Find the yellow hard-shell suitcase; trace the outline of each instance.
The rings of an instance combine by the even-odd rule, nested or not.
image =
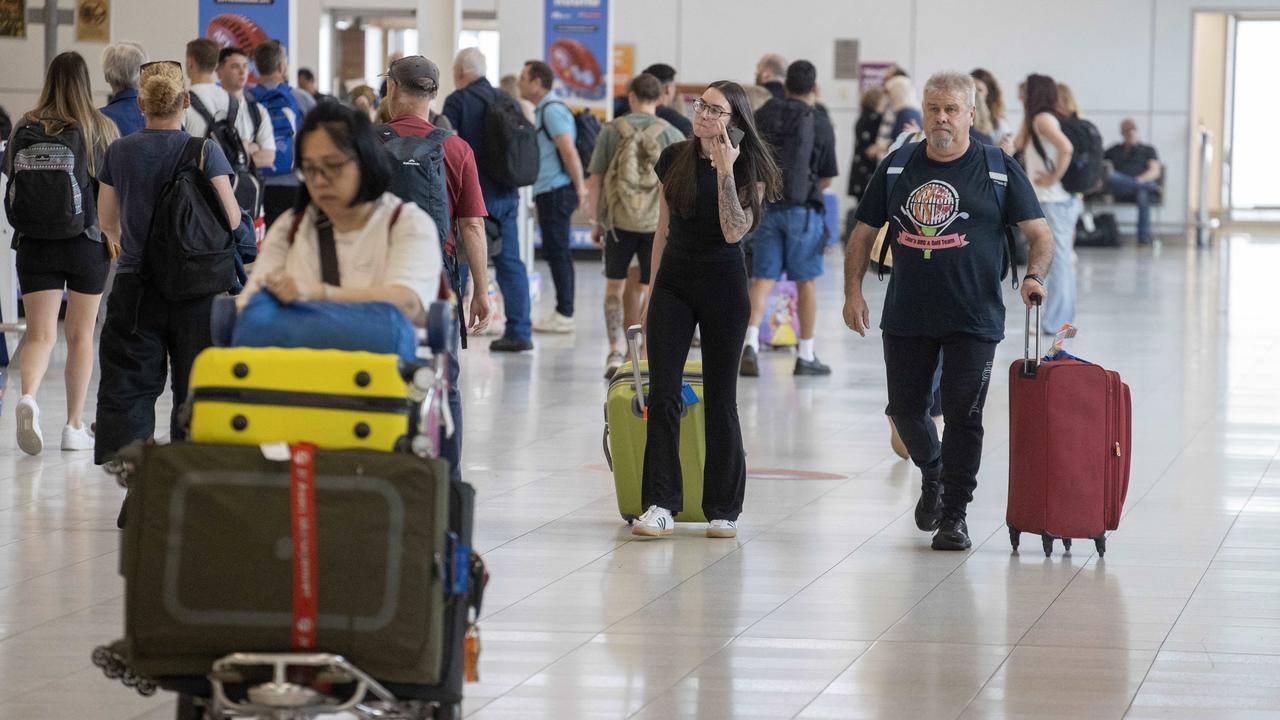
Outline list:
[[[393,355],[333,350],[232,347],[203,350],[193,365],[188,404],[191,441],[202,443],[250,444],[307,442],[326,449],[405,450],[412,437],[411,425],[417,405],[409,396],[412,370]]]

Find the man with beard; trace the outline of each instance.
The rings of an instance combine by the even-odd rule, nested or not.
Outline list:
[[[890,414],[914,463],[922,470],[922,493],[914,514],[919,529],[935,533],[931,546],[937,550],[964,550],[971,546],[965,516],[977,485],[983,438],[982,412],[993,368],[995,348],[1004,335],[1005,315],[1001,284],[1007,249],[1006,226],[1017,224],[1030,242],[1030,259],[1020,292],[1025,305],[1041,302],[1049,295],[1044,283],[1052,259],[1054,243],[1030,181],[1019,165],[998,149],[971,142],[968,131],[975,117],[976,91],[972,78],[965,73],[943,72],[930,77],[924,91],[924,142],[903,145],[878,166],[858,207],[845,261],[845,323],[864,337],[870,325],[870,312],[861,288],[878,228],[889,222],[894,264],[881,321]],[[942,442],[929,415],[933,376],[941,353],[943,372],[940,385],[945,427]]]

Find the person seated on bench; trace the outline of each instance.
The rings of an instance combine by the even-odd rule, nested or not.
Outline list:
[[[1150,210],[1151,203],[1158,198],[1160,191],[1159,181],[1162,174],[1162,167],[1154,147],[1141,142],[1137,124],[1132,118],[1126,118],[1121,123],[1122,142],[1111,147],[1105,153],[1105,159],[1111,163],[1112,169],[1106,180],[1107,191],[1118,201],[1136,203],[1138,207],[1138,241],[1140,245],[1150,245],[1152,241]]]

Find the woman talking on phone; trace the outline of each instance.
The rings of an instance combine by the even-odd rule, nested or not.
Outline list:
[[[701,328],[706,434],[703,509],[710,524],[707,537],[735,538],[744,496],[746,469],[736,402],[737,368],[750,314],[747,273],[740,240],[758,225],[764,200],[778,196],[779,172],[771,152],[757,132],[747,94],[737,82],[721,81],[711,84],[694,104],[694,137],[666,148],[654,168],[660,182],[660,215],[652,252],[653,285],[645,312],[650,378],[649,417],[643,476],[642,503],[647,509],[632,528],[635,535],[656,537],[673,534],[673,516],[683,508],[679,442],[684,366],[696,326]]]

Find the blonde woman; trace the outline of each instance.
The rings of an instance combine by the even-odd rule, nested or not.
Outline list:
[[[169,301],[147,281],[142,269],[157,201],[186,154],[190,135],[182,129],[186,110],[190,105],[180,62],[162,61],[142,65],[139,103],[146,120],[146,128],[112,144],[105,157],[97,208],[105,233],[120,240],[121,252],[100,341],[101,376],[98,393],[95,461],[101,465],[126,444],[155,435],[155,402],[165,390],[166,373],[172,368],[173,413],[171,417],[171,440],[185,437],[177,412],[186,398],[191,367],[197,354],[211,344],[210,317],[213,295],[179,302]],[[231,185],[232,170],[217,141],[202,140],[200,167],[209,179],[230,228],[241,224],[240,210]]]
[[[888,109],[883,115],[879,133],[879,138],[871,153],[877,159],[883,157],[897,138],[904,132],[914,132],[922,129],[923,119],[919,98],[909,77],[903,74],[892,77],[885,81],[884,87],[888,100]]]
[[[12,178],[10,220],[18,231],[16,265],[28,326],[20,359],[22,395],[16,410],[18,446],[30,456],[43,452],[40,410],[35,398],[48,367],[57,332],[59,310],[66,290],[67,306],[64,329],[68,350],[65,373],[67,420],[61,435],[62,450],[92,450],[95,438],[81,420],[93,364],[93,335],[99,305],[110,266],[110,247],[95,209],[95,188],[108,146],[120,136],[115,124],[94,107],[87,64],[79,53],[69,52],[56,56],[48,70],[37,107],[20,118],[4,170]],[[65,160],[74,167],[72,187],[65,182],[65,169],[49,167],[50,146],[74,156]]]

